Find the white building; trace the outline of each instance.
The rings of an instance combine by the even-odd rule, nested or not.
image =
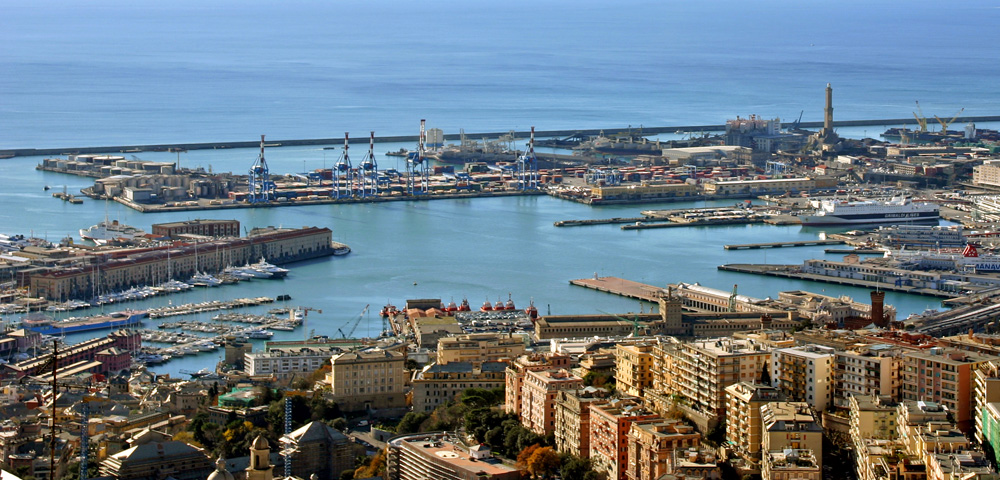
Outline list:
[[[249,352],[245,354],[245,372],[249,375],[274,375],[275,379],[280,381],[289,380],[294,377],[308,376],[326,365],[333,355],[339,354],[341,350],[336,347],[323,347],[311,346],[309,347],[291,348],[258,352]]]
[[[833,399],[833,377],[836,354],[833,348],[816,345],[807,345],[798,347],[778,349],[771,352],[771,384],[780,390],[790,400],[808,403],[815,411],[822,412]]]

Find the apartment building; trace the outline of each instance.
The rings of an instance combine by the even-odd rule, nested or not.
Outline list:
[[[476,333],[442,338],[437,341],[437,363],[442,366],[452,362],[482,363],[487,362],[505,362],[509,363],[519,356],[525,353],[525,337],[521,335],[513,335],[505,333]]]
[[[825,410],[832,400],[834,363],[835,352],[832,348],[815,345],[806,345],[792,348],[777,349],[772,352],[772,370],[771,375],[772,385],[778,388],[789,400],[806,402],[816,411],[821,412]]]
[[[763,426],[760,407],[771,402],[782,402],[787,400],[777,387],[749,382],[740,382],[726,387],[726,438],[736,453],[751,467],[759,467],[761,458],[761,450]]]
[[[331,357],[331,372],[327,374],[326,381],[331,387],[333,398],[344,411],[354,411],[388,408],[405,408],[404,388],[408,379],[404,364],[405,353],[374,348],[370,349],[342,353]]]
[[[674,392],[665,392],[679,395],[687,401],[692,408],[706,415],[724,417],[726,413],[725,388],[739,382],[760,382],[764,369],[769,367],[772,352],[765,346],[751,340],[738,340],[727,338],[713,339],[680,344],[674,349],[667,349],[664,353],[673,357],[667,361],[672,364],[671,372]]]
[[[988,361],[975,371],[975,399],[976,403],[975,412],[975,439],[981,445],[990,447],[984,450],[994,453],[994,461],[1000,460],[1000,362]]]
[[[645,342],[647,343],[617,344],[615,351],[615,369],[616,389],[625,395],[642,397],[645,389],[650,388],[652,384],[653,347],[657,342]]]
[[[558,353],[540,354],[525,354],[517,357],[505,371],[505,412],[520,415],[522,403],[522,387],[525,375],[530,371],[538,371],[552,369],[570,369],[570,359],[568,355]]]
[[[555,405],[557,393],[563,390],[574,390],[583,387],[583,380],[564,369],[556,370],[526,371],[522,386],[522,402],[520,414],[521,424],[527,428],[542,436],[547,435],[555,431]]]
[[[590,443],[590,458],[595,471],[607,473],[609,480],[626,480],[626,473],[628,462],[628,441],[631,424],[635,422],[661,419],[658,415],[644,408],[638,399],[630,398],[613,399],[605,404],[591,404]]]
[[[923,400],[939,404],[953,414],[957,425],[964,433],[974,429],[973,411],[974,403],[973,372],[986,362],[993,361],[1000,361],[1000,357],[959,350],[935,347],[924,351],[911,351],[903,353],[902,362],[901,399],[906,400]]]
[[[902,348],[885,344],[860,344],[846,351],[836,352],[834,377],[835,381],[834,396],[834,405],[840,407],[850,407],[851,397],[888,396],[894,399],[899,399],[900,377],[900,370],[902,363]]]
[[[807,402],[771,402],[761,406],[762,430],[763,434],[762,451],[762,456],[768,452],[782,451],[786,449],[811,451],[816,459],[817,465],[822,469],[823,435],[823,428]]]
[[[607,402],[610,395],[608,390],[591,387],[585,387],[577,390],[564,390],[557,393],[555,404],[555,427],[554,434],[556,450],[561,453],[568,453],[581,458],[590,458],[590,406]]]
[[[484,389],[503,388],[505,383],[505,373],[508,363],[496,361],[476,363],[454,361],[446,364],[435,363],[425,366],[421,371],[416,372],[411,382],[413,411],[430,413],[438,406],[456,398],[467,388],[479,388]]]
[[[897,423],[898,404],[888,395],[879,396],[871,395],[867,396],[851,395],[849,399],[850,434],[854,445],[860,445],[864,439],[873,438],[877,439],[894,440],[898,435]]]
[[[695,431],[693,426],[676,419],[659,419],[633,422],[629,430],[628,439],[627,464],[625,473],[628,480],[657,480],[663,475],[674,471],[673,459],[676,452],[697,447],[700,440],[700,434]]]
[[[278,349],[272,349],[260,352],[245,352],[244,357],[244,369],[248,376],[265,376],[269,375],[279,381],[288,381],[294,378],[301,378],[309,376],[327,364],[333,356],[342,352],[341,348],[330,346],[325,347],[311,346],[309,347]]]
[[[778,451],[769,451],[764,454],[761,474],[762,480],[822,480],[821,459],[817,457],[813,451],[806,449],[786,449]]]
[[[897,431],[898,437],[906,451],[912,455],[921,456],[928,452],[938,452],[955,453],[969,448],[969,441],[949,418],[949,412],[940,404],[928,401],[903,400],[897,408]]]

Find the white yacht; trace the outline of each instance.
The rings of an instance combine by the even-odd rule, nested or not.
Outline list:
[[[98,245],[104,245],[113,240],[120,239],[129,240],[146,235],[146,232],[138,228],[123,224],[116,220],[110,221],[106,219],[98,224],[85,229],[80,229],[79,231],[81,238],[92,241]]]

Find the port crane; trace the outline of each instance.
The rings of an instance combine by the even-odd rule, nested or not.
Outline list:
[[[919,126],[917,133],[923,133],[927,132],[927,119],[924,115],[918,101],[916,103],[917,109],[919,113],[915,112],[913,114]]]
[[[275,199],[276,186],[274,182],[270,180],[268,167],[264,157],[265,136],[261,134],[260,153],[258,158],[253,164],[250,169],[248,179],[248,200],[250,204],[268,202]]]
[[[942,133],[947,133],[948,126],[952,124],[964,111],[964,107],[962,107],[951,119],[946,121],[936,116],[935,117],[940,124]]]
[[[297,310],[299,310],[303,313],[302,326],[305,327],[309,311],[314,311],[322,315],[322,310],[310,307],[301,307]],[[308,335],[306,339],[307,340],[312,337],[314,331],[309,331]]]
[[[345,334],[342,328],[338,328],[338,332],[342,335],[343,339],[353,338],[353,335],[360,323],[360,322],[368,311],[371,304],[367,304],[363,309],[359,315],[344,325],[344,327],[350,326],[349,331]]]
[[[606,312],[601,310],[597,310],[604,314],[609,315],[622,321],[632,324],[633,328],[630,337],[638,337],[640,328],[639,321],[639,317],[637,313],[635,318],[631,320],[612,313]]]

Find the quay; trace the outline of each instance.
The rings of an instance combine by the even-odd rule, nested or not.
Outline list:
[[[898,285],[882,282],[864,280],[844,277],[837,277],[806,273],[800,271],[801,265],[759,264],[725,264],[717,267],[718,270],[726,271],[813,281],[860,287],[875,290],[884,290],[919,295],[947,298],[958,297],[959,293],[906,285]]]
[[[153,319],[208,312],[227,309],[231,309],[252,306],[274,302],[274,299],[269,297],[258,297],[254,298],[243,298],[226,301],[217,300],[206,302],[156,308],[148,310],[149,318]]]
[[[651,223],[637,222],[633,224],[620,226],[622,230],[633,230],[676,227],[688,227],[741,224],[740,225],[763,223],[763,219],[759,217],[743,217],[741,218],[704,218],[681,221],[676,221],[672,220],[668,223]]]
[[[0,149],[0,157],[82,154],[87,153],[133,153],[147,151],[180,151],[210,149],[255,148],[259,146],[258,141],[219,141],[215,142],[163,144],[145,144],[101,146],[44,148]],[[681,126],[649,127],[634,130],[636,134],[647,135],[682,132],[725,131],[725,125],[679,125]],[[846,120],[833,121],[833,127],[910,125],[918,123],[913,117],[893,119]],[[536,131],[536,137],[562,137],[574,135],[598,135],[604,132],[614,132],[623,130],[620,126],[607,128]],[[343,138],[320,138],[318,139],[293,139],[277,140],[268,142],[269,147],[287,146],[338,145],[343,143]],[[376,143],[417,142],[418,135],[375,136]],[[1000,122],[1000,116],[967,116],[954,118],[953,122],[965,123],[972,122]],[[511,132],[466,133],[471,138],[498,138]],[[817,128],[823,126],[823,122],[800,122],[800,128]],[[443,139],[452,141],[461,139],[461,134],[445,134]],[[360,136],[349,141],[360,144],[369,142],[367,137]],[[528,138],[530,131],[515,131],[514,135],[523,138]]]
[[[828,254],[860,254],[882,255],[886,252],[884,250],[874,249],[865,249],[861,248],[857,249],[842,249],[830,248],[823,251]]]
[[[599,277],[595,275],[593,278],[570,280],[569,284],[612,294],[654,303],[658,302],[660,293],[663,289],[656,286],[628,280],[617,277]]]
[[[846,241],[842,240],[816,240],[812,241],[775,242],[767,243],[739,244],[730,244],[723,247],[727,250],[755,249],[768,248],[774,248],[793,247],[827,245],[839,245],[846,244]]]
[[[667,219],[658,219],[647,216],[641,217],[617,217],[602,219],[567,220],[558,221],[554,222],[554,226],[559,227],[584,226],[614,224],[625,224],[638,222],[655,221],[664,221]]]

